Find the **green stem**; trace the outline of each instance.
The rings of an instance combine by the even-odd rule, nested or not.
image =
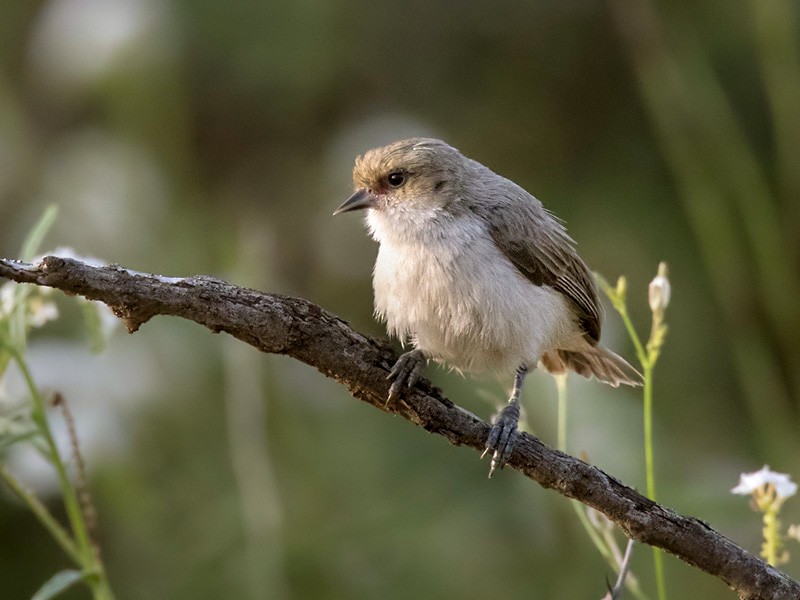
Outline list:
[[[571,505],[588,536],[600,554],[618,573],[619,565],[608,542],[600,535],[590,521],[586,513],[587,508],[577,500],[571,500]],[[567,382],[567,373],[553,377],[556,382],[558,407],[557,420],[557,448],[563,452],[567,452],[567,409],[568,405]],[[626,586],[638,600],[647,600],[635,580],[629,576],[626,580]]]
[[[780,559],[779,555],[781,546],[779,529],[781,524],[778,519],[776,510],[769,508],[763,513],[763,531],[764,541],[761,556],[772,566],[778,566]]]
[[[79,551],[69,534],[52,515],[45,506],[32,492],[27,489],[4,467],[0,467],[0,476],[17,496],[26,504],[44,527],[74,563],[79,566],[83,566],[83,561]]]
[[[654,348],[646,349],[639,337],[631,320],[623,299],[618,298],[614,304],[617,311],[620,315],[635,349],[638,359],[642,366],[644,383],[643,393],[644,399],[643,415],[647,495],[651,500],[656,501],[655,484],[653,438],[653,371],[660,349]],[[666,591],[662,553],[659,549],[653,547],[654,567],[659,600],[666,600]]]
[[[627,307],[623,304],[616,307],[621,317],[631,340],[634,345],[638,360],[642,365],[645,370],[650,361],[649,360],[647,352],[638,335],[627,311]]]
[[[32,418],[38,427],[47,447],[49,458],[56,471],[62,491],[68,519],[80,553],[82,557],[81,565],[88,566],[92,559],[93,551],[90,538],[81,512],[77,494],[70,480],[65,466],[58,451],[56,444],[46,420],[44,401],[36,386],[26,362],[22,356],[17,353],[16,349],[11,349],[12,354],[24,378],[33,402]]]
[[[656,501],[654,465],[653,436],[653,366],[648,363],[643,363],[644,384],[643,391],[644,400],[643,415],[645,458],[646,477],[647,495],[651,500]]]
[[[557,442],[557,448],[563,452],[567,451],[566,445],[567,417],[567,374],[554,376],[557,388],[558,416],[557,431],[558,429]],[[572,500],[571,503],[580,521],[590,538],[592,542],[600,553],[610,564],[614,564],[612,553],[592,525],[587,516],[584,508],[582,504],[576,500]]]
[[[614,554],[614,559],[612,564],[618,576],[622,569],[622,565],[624,561],[624,556],[619,547],[611,529],[608,529],[603,532],[603,536],[611,548],[612,546],[616,551]],[[624,582],[627,589],[631,592],[633,596],[639,600],[647,600],[646,596],[641,590],[639,586],[638,581],[632,574],[630,570],[627,571]]]
[[[647,495],[651,500],[656,501],[653,442],[653,374],[654,360],[649,359],[642,362],[644,381],[644,389],[643,393],[644,399],[644,440]],[[658,548],[652,547],[658,596],[659,600],[666,600],[666,591],[663,560],[663,555]]]
[[[114,600],[114,596],[109,584],[107,576],[102,562],[98,560],[95,564],[96,574],[88,579],[87,582],[92,591],[93,596],[95,600]]]
[[[36,385],[26,362],[15,346],[10,346],[9,351],[20,369],[32,399],[32,419],[36,424],[45,442],[50,460],[56,471],[63,497],[64,505],[76,545],[73,545],[74,552],[68,553],[85,571],[94,574],[86,580],[96,600],[113,600],[113,595],[108,584],[104,567],[92,542],[76,491],[69,478],[66,467],[61,457],[46,418],[45,402]]]
[[[571,500],[571,503],[582,525],[586,531],[590,539],[598,551],[610,565],[615,566],[617,565],[611,550],[593,526],[586,513],[586,509],[583,504],[576,500]]]

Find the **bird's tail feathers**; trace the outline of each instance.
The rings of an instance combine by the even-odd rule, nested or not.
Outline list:
[[[587,346],[578,351],[558,350],[547,353],[542,357],[541,362],[550,373],[563,373],[567,368],[587,378],[593,377],[616,388],[621,384],[636,386],[642,385],[642,375],[624,359],[613,352],[601,346],[591,346]]]

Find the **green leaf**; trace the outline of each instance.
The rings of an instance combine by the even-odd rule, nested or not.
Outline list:
[[[89,574],[83,571],[69,569],[60,571],[54,575],[32,596],[31,600],[48,600],[57,596],[69,588],[87,578]]]
[[[30,261],[38,252],[40,246],[45,236],[53,224],[57,215],[58,209],[56,205],[50,205],[45,210],[41,217],[28,234],[23,244],[20,259],[24,261]]]
[[[40,432],[31,419],[30,412],[26,406],[0,414],[0,459],[11,446],[21,441],[30,439],[34,437]]]
[[[0,378],[2,377],[10,361],[11,356],[9,352],[4,348],[0,344]]]
[[[0,458],[2,458],[5,452],[13,445],[32,438],[38,434],[38,430],[31,426],[26,429],[20,428],[15,431],[11,431],[0,433]]]

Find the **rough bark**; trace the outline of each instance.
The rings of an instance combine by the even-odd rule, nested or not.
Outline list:
[[[199,323],[214,332],[226,332],[264,352],[285,354],[310,365],[346,386],[353,396],[383,411],[400,415],[429,432],[444,436],[452,443],[482,451],[490,426],[474,415],[451,402],[427,381],[421,381],[401,402],[386,404],[388,389],[386,375],[398,356],[388,343],[357,333],[343,320],[306,300],[244,289],[210,277],[171,278],[136,272],[116,266],[92,266],[75,260],[50,256],[33,265],[0,258],[0,275],[13,281],[52,287],[108,304],[132,333],[155,315],[177,316]],[[508,465],[536,482],[602,512],[634,540],[660,548],[727,583],[743,600],[800,599],[800,585],[696,518],[684,516],[650,500],[599,469],[549,447],[531,435],[522,432]]]

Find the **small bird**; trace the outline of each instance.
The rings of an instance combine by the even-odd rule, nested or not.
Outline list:
[[[521,391],[526,374],[540,364],[548,372],[559,375],[568,369],[613,385],[641,385],[641,375],[621,357],[599,345],[602,313],[593,276],[579,255],[563,224],[527,191],[442,141],[428,138],[411,138],[370,150],[356,159],[353,174],[355,192],[333,214],[365,209],[368,232],[380,244],[373,275],[375,314],[386,323],[389,334],[414,347],[400,357],[390,372],[389,400],[395,400],[417,382],[428,360],[444,363],[461,372],[475,374],[488,371],[515,378],[508,403],[495,418],[483,453],[492,452],[489,477],[509,460],[517,437]]]

